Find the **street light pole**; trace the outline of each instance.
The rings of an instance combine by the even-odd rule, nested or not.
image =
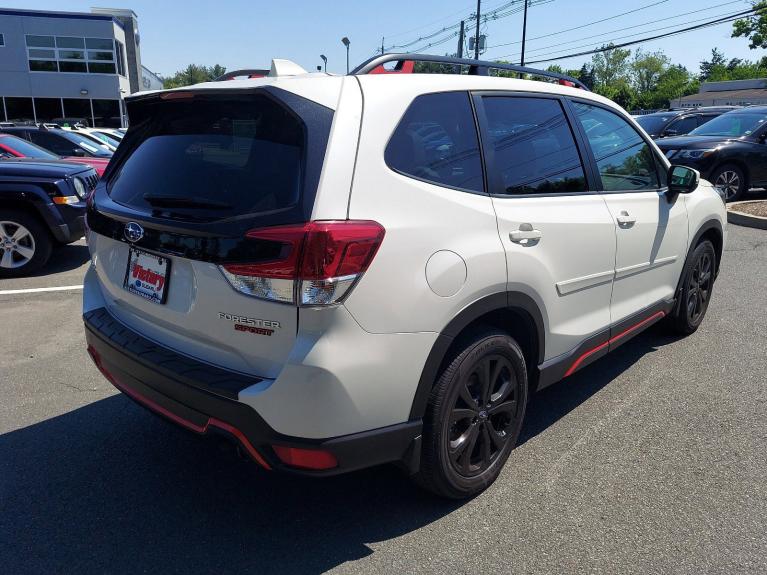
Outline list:
[[[528,0],[524,0],[525,5],[524,5],[523,28],[522,40],[521,55],[521,66],[525,66],[525,54],[526,32],[527,15],[528,7]]]
[[[350,41],[348,37],[343,37],[341,40],[344,45],[345,45],[346,49],[346,61],[347,75],[349,72],[349,51]]]
[[[324,72],[327,73],[327,58],[326,56],[321,54],[320,57],[324,64]]]
[[[475,50],[474,59],[477,60],[479,59],[480,25],[481,4],[481,0],[477,0],[476,22],[475,35]]]

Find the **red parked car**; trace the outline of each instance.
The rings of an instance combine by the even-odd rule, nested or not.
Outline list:
[[[22,157],[49,160],[56,160],[61,159],[72,162],[89,165],[95,169],[100,178],[103,174],[109,160],[105,158],[87,157],[72,156],[62,157],[19,137],[9,134],[0,133],[0,160],[4,157],[13,158]]]

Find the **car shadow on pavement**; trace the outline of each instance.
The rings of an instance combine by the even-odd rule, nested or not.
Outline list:
[[[160,420],[118,394],[33,425],[0,436],[0,562],[4,573],[262,573],[319,573],[373,553],[369,545],[408,534],[456,510],[462,503],[439,500],[415,487],[390,465],[333,478],[315,480],[260,472],[253,464],[237,459],[228,443],[200,438]],[[521,441],[532,438],[586,400],[658,344],[657,337],[638,337],[609,358],[544,391],[532,403]]]
[[[41,277],[57,273],[66,272],[78,269],[90,259],[90,254],[87,245],[78,243],[58,246],[53,251],[49,260],[46,265],[36,272],[27,277]]]
[[[548,387],[533,395],[528,405],[525,421],[518,442],[518,446],[530,440],[586,401],[641,359],[645,354],[653,352],[660,347],[675,342],[679,338],[670,335],[662,322],[653,326],[602,358],[580,370],[574,374]]]

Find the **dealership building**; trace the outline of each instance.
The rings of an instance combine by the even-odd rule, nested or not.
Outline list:
[[[0,8],[0,122],[37,122],[85,121],[90,126],[121,127],[127,124],[124,102],[125,95],[146,89],[148,69],[142,67],[137,15],[131,10],[94,8],[88,13],[8,9]]]
[[[672,107],[685,108],[691,108],[704,106],[735,105],[743,106],[752,105],[767,105],[767,78],[756,79],[713,82],[705,82],[700,85],[699,93],[682,97],[671,101]]]

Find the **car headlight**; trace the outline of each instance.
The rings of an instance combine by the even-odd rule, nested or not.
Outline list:
[[[680,150],[677,153],[674,157],[676,159],[701,159],[706,157],[712,154],[718,150],[715,148],[713,149],[702,149]]]
[[[73,177],[73,186],[76,194],[80,199],[84,199],[86,197],[87,193],[85,185],[82,179],[78,177]]]

